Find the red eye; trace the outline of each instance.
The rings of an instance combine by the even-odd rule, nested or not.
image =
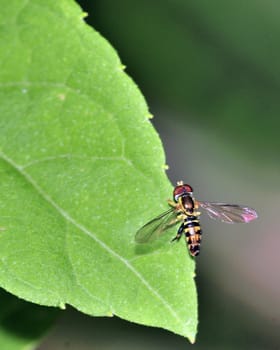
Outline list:
[[[173,193],[174,200],[177,202],[179,197],[185,194],[192,193],[193,191],[193,190],[191,186],[187,184],[181,184],[181,183],[175,187]]]

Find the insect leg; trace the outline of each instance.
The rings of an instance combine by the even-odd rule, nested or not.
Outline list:
[[[184,224],[182,223],[177,232],[177,235],[170,241],[172,242],[176,240],[177,241],[179,241],[184,231]]]
[[[178,203],[175,202],[169,199],[167,201],[170,206],[176,208],[178,207]]]

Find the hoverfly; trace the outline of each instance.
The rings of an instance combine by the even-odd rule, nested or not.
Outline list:
[[[204,202],[195,200],[192,187],[188,184],[184,184],[183,181],[179,181],[173,192],[173,201],[168,199],[168,204],[172,207],[149,222],[137,231],[135,238],[137,243],[144,243],[152,241],[159,237],[169,228],[177,223],[182,222],[175,237],[171,241],[179,241],[182,235],[185,234],[186,242],[191,256],[197,256],[200,251],[200,247],[202,231],[200,227],[199,219],[200,213],[198,210],[199,206],[206,211],[210,218],[227,223],[247,223],[257,218],[258,216],[255,210],[246,206],[234,204],[219,203],[211,202]]]

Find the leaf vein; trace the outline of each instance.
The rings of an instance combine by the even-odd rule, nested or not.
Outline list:
[[[105,161],[123,161],[130,164],[131,162],[123,156],[94,156],[90,157],[90,156],[77,155],[69,154],[62,154],[54,156],[49,156],[38,159],[36,159],[23,165],[19,166],[20,169],[23,170],[34,165],[36,165],[44,162],[53,161],[61,159],[77,159],[81,160],[98,161],[100,160]]]
[[[127,260],[107,245],[89,230],[84,226],[78,222],[72,217],[51,198],[38,184],[26,171],[19,166],[10,158],[5,154],[1,151],[0,155],[4,161],[5,161],[21,175],[27,182],[31,184],[36,191],[41,195],[43,199],[51,205],[64,219],[72,224],[77,228],[97,242],[102,248],[113,256],[127,267],[153,295],[157,298],[176,320],[177,322],[181,322],[180,318],[176,312],[168,302],[161,296],[157,290],[153,288],[150,284],[134,266]]]

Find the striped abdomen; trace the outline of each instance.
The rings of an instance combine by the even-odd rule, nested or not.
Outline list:
[[[199,254],[200,250],[200,246],[202,230],[201,230],[198,218],[195,216],[189,216],[184,220],[183,225],[183,229],[185,234],[186,240],[190,253],[192,256],[196,256]]]

